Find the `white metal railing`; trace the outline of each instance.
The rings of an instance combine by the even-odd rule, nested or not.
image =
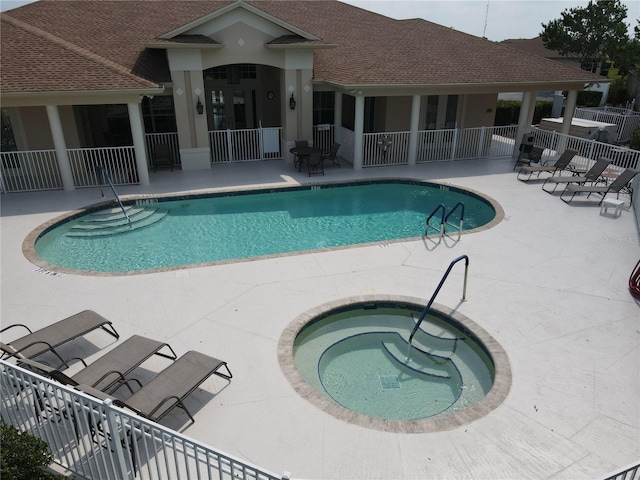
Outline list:
[[[508,126],[418,131],[417,137],[416,164],[478,158],[499,158],[512,156],[516,147],[517,125]],[[282,157],[282,129],[278,127],[247,130],[209,131],[213,163],[263,160]],[[54,150],[26,152],[2,152],[1,187],[4,192],[54,189],[62,187]],[[617,169],[640,167],[640,152],[619,146],[532,127],[536,145],[544,148],[542,162],[553,160],[568,147],[579,152],[572,164],[585,169],[600,156],[610,158]],[[134,147],[68,149],[75,187],[97,186],[101,180],[96,167],[101,164],[105,166],[116,185],[138,183]],[[383,132],[363,134],[363,167],[409,164],[409,132]],[[340,157],[353,164],[355,139],[353,131],[340,127]],[[314,143],[327,151],[334,139],[334,127],[327,130],[314,130]],[[147,148],[165,141],[177,149],[177,137],[170,134],[156,134],[161,136],[147,137]]]
[[[566,149],[572,149],[578,151],[578,156],[572,163],[581,168],[588,168],[598,157],[605,157],[612,160],[612,166],[620,170],[627,168],[637,168],[640,164],[640,151],[630,149],[606,143],[599,142],[594,139],[589,139],[561,134],[551,131],[534,128],[532,131],[534,135],[534,144],[548,149],[550,153],[550,157],[554,157],[558,155]],[[546,155],[543,155],[544,162]]]
[[[274,127],[272,128],[265,128],[234,130],[227,130],[209,131],[209,136],[211,151],[211,159],[212,163],[255,161],[282,158],[282,127]]]
[[[637,480],[640,476],[640,462],[636,462],[630,465],[629,465],[610,473],[605,477],[602,478],[602,480]]]
[[[407,164],[409,153],[409,132],[384,132],[382,133],[365,133],[363,136],[363,167]]]
[[[128,146],[126,147],[109,147],[72,149],[68,150],[74,184],[76,188],[96,186],[101,185],[102,178],[97,166],[101,165],[105,167],[115,185],[135,184],[139,182],[135,158],[134,147]]]
[[[335,129],[334,125],[326,124],[320,125],[313,125],[313,146],[321,149],[325,152],[330,151],[332,145],[335,141],[335,135],[334,133]]]
[[[34,151],[20,151],[0,152],[0,187],[3,192],[22,192],[40,190],[62,189],[63,187],[55,150],[38,150]]]
[[[176,479],[221,480],[273,480],[288,479],[290,474],[277,475],[221,452],[179,433],[117,407],[108,399],[104,401],[53,381],[0,359],[1,417],[3,422],[39,438],[47,443],[55,463],[79,476],[93,480],[110,479],[172,480]]]
[[[479,158],[511,156],[515,147],[515,137],[517,133],[517,126],[501,127],[481,127],[465,129],[426,130],[418,132],[417,137],[416,163],[424,163]],[[364,134],[363,145],[363,167],[407,164],[409,155],[409,132],[385,132]]]
[[[640,113],[627,109],[611,107],[602,107],[598,108],[577,108],[573,117],[588,120],[613,124],[617,125],[617,139],[610,139],[616,143],[624,143],[628,142],[635,131],[640,128]]]
[[[171,154],[174,162],[174,166],[181,166],[181,161],[178,134],[177,132],[169,132],[167,133],[155,133],[145,134],[145,143],[148,161],[152,162],[153,156],[155,149],[155,145],[160,144],[164,144],[168,145]]]

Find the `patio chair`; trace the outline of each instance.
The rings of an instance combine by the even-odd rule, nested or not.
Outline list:
[[[534,166],[530,165],[524,166],[520,169],[517,175],[517,178],[522,181],[528,181],[535,172],[538,178],[541,173],[551,173],[551,176],[569,169],[569,166],[574,156],[578,153],[576,150],[566,149],[560,156],[553,165],[544,165]],[[527,178],[520,178],[525,175],[528,174]]]
[[[148,383],[143,386],[126,401],[113,401],[119,406],[130,409],[143,416],[157,423],[175,407],[181,407],[189,417],[192,423],[196,422],[184,404],[184,400],[208,378],[214,374],[228,380],[233,378],[226,362],[196,351],[189,351],[163,370]],[[220,370],[224,368],[226,372]]]
[[[528,146],[527,149],[525,145],[525,149],[521,150],[521,152],[518,157],[514,165],[514,170],[519,165],[525,164],[529,166],[533,163],[537,163],[540,162],[545,149],[544,147],[532,146]]]
[[[342,146],[338,143],[333,143],[328,153],[323,154],[323,160],[326,161],[331,161],[333,166],[341,167],[337,153],[339,149]]]
[[[154,146],[153,157],[153,162],[154,170],[156,172],[158,167],[169,167],[172,172],[174,163],[172,154],[169,145],[165,143],[159,143]]]
[[[621,172],[608,186],[601,186],[593,185],[589,186],[583,185],[567,185],[565,189],[561,194],[560,198],[567,204],[571,202],[576,194],[581,193],[588,193],[587,198],[593,193],[597,193],[602,195],[599,205],[602,203],[608,193],[616,193],[616,198],[619,198],[620,193],[639,172],[638,170],[628,168]],[[567,200],[562,196],[566,194],[571,194],[571,198]]]
[[[581,184],[589,183],[593,184],[598,181],[601,175],[611,162],[611,160],[601,156],[584,175],[560,176],[553,176],[546,179],[542,186],[543,190],[548,193],[553,193],[559,184],[563,184],[567,185],[572,183]],[[545,187],[549,182],[554,185],[552,190],[547,190]]]
[[[25,358],[32,359],[50,351],[65,363],[55,349],[60,346],[99,328],[118,339],[119,335],[112,325],[112,322],[91,310],[85,310],[34,332],[25,325],[21,324],[14,324],[1,329],[1,334],[15,327],[22,327],[28,330],[29,334],[15,340],[4,342],[7,346],[2,348],[3,352],[1,359],[19,355]]]
[[[313,174],[320,174],[324,175],[324,158],[322,152],[319,150],[312,150],[310,153],[308,158],[305,163],[307,164],[308,174],[310,176]]]
[[[300,170],[302,162],[303,162],[305,155],[294,154],[294,168],[298,168]],[[305,148],[309,148],[309,144],[307,140],[296,140],[295,143],[295,149]]]

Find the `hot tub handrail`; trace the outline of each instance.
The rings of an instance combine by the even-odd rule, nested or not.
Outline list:
[[[441,239],[444,232],[445,218],[446,209],[444,203],[442,203],[437,206],[427,218],[426,223],[425,236],[428,236],[431,218],[434,217],[441,209],[440,232],[440,237]]]
[[[469,259],[467,255],[462,255],[452,261],[433,294],[427,305],[420,316],[413,329],[409,338],[409,352],[410,350],[412,341],[414,336],[430,309],[436,297],[440,290],[453,267],[456,263],[462,260],[465,260],[465,268],[462,301],[466,301],[466,290]]]
[[[131,226],[131,220],[126,211],[124,207],[118,194],[117,193],[105,167],[101,165],[97,165],[97,167],[101,172],[104,180],[110,187],[114,195],[116,200],[124,215],[128,222],[129,226]],[[104,194],[101,195],[104,197]]]

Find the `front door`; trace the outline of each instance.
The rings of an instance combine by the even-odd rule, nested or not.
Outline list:
[[[209,129],[211,131],[232,129],[232,130],[256,128],[255,121],[255,90],[249,89],[225,87],[227,88],[213,88],[207,89],[207,101]]]

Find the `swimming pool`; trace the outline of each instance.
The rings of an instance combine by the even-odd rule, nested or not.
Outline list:
[[[388,431],[410,433],[446,430],[472,421],[485,415],[504,401],[510,388],[511,371],[506,352],[484,329],[467,317],[442,305],[433,304],[409,347],[408,339],[425,302],[413,297],[381,295],[369,295],[337,300],[315,308],[294,319],[281,335],[278,348],[280,365],[290,383],[299,394],[324,411],[336,417],[362,426]]]
[[[463,231],[477,230],[499,221],[501,209],[494,201],[477,193],[446,185],[409,180],[381,180],[356,183],[321,184],[277,189],[211,193],[199,195],[136,199],[125,199],[125,204],[135,221],[133,229],[118,208],[94,206],[58,219],[35,230],[25,242],[33,241],[32,249],[39,265],[49,269],[78,273],[86,272],[115,273],[145,272],[220,262],[236,261],[271,256],[414,238],[424,235],[426,219],[441,203],[448,212],[461,201],[464,205]],[[460,214],[460,209],[451,216],[456,225]]]

